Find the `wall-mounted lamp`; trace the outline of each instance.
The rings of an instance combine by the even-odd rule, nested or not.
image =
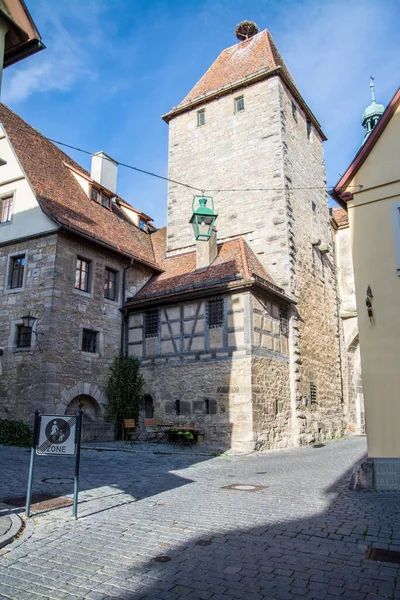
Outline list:
[[[25,328],[29,328],[33,329],[34,324],[37,319],[34,317],[29,313],[26,315],[21,317],[21,319]]]

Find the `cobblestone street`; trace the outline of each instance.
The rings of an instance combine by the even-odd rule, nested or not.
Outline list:
[[[347,488],[352,465],[366,452],[365,438],[355,437],[329,443],[322,447],[294,449],[241,456],[205,457],[187,453],[169,455],[140,452],[83,451],[81,463],[81,491],[77,522],[71,518],[71,506],[39,514],[29,521],[22,536],[0,551],[0,598],[19,600],[145,600],[173,600],[195,598],[207,600],[262,599],[295,600],[303,598],[320,600],[338,598],[358,600],[400,597],[399,568],[394,564],[374,562],[365,558],[369,545],[400,550],[399,493],[351,492]],[[25,449],[1,447],[0,500],[25,495],[30,454]],[[73,478],[74,459],[37,457],[33,492],[72,497],[73,483],[42,482],[46,478]],[[232,484],[267,486],[256,491],[223,489]],[[154,561],[159,555],[169,557],[167,562]],[[198,546],[200,540],[212,542]]]

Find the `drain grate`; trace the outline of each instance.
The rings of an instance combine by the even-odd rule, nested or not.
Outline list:
[[[74,503],[71,499],[63,497],[56,497],[44,494],[33,494],[31,497],[31,512],[34,513],[52,510],[70,506]],[[21,497],[5,498],[3,502],[11,506],[18,508],[25,508],[26,504],[26,496]]]
[[[196,543],[196,545],[203,546],[207,546],[211,545],[211,540],[198,540]]]
[[[268,488],[268,486],[258,485],[248,484],[236,483],[238,484],[227,485],[229,486],[224,486],[220,489],[233,490],[240,491],[253,492]]]
[[[165,563],[170,561],[171,559],[171,557],[163,555],[162,555],[155,557],[153,560],[156,562]]]
[[[61,484],[61,485],[65,484],[69,484],[74,482],[73,478],[54,477],[52,478],[43,478],[41,481],[45,483],[56,484]]]
[[[370,547],[367,552],[366,557],[367,560],[371,560],[383,562],[388,562],[393,563],[400,564],[400,552],[398,551],[389,550]]]

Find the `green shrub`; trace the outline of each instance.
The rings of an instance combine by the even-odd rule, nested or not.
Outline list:
[[[106,383],[104,391],[108,399],[108,404],[105,409],[105,417],[107,421],[112,422],[116,425],[119,434],[122,429],[122,424],[124,419],[133,418],[138,423],[139,413],[143,397],[142,391],[144,383],[143,378],[139,371],[139,363],[136,357],[119,357],[114,358],[109,377]]]
[[[32,443],[32,428],[26,423],[20,420],[16,420],[0,419],[0,444],[6,445],[30,447]]]

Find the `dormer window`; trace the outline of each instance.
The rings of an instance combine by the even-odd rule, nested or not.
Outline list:
[[[101,195],[101,200],[102,206],[107,207],[105,208],[110,208],[111,204],[111,199],[110,197],[103,193]]]
[[[147,231],[147,225],[146,221],[145,221],[142,219],[140,219],[139,224],[140,229],[144,231]]]
[[[91,191],[91,199],[105,207],[109,209],[111,208],[111,197],[104,193],[99,191],[99,190],[92,186]]]

